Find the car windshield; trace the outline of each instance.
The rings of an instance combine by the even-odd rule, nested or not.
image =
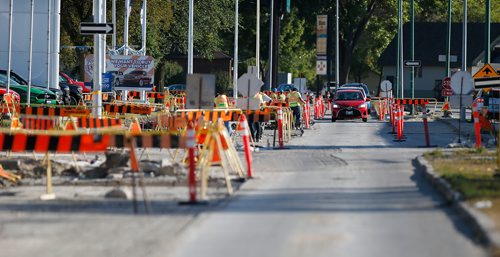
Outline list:
[[[361,92],[349,91],[338,91],[336,95],[336,100],[362,100],[363,98]]]
[[[7,85],[7,75],[5,74],[0,74],[0,84],[3,85]],[[10,84],[13,85],[21,85],[18,82],[13,79],[13,77],[11,77]]]
[[[370,94],[370,93],[367,86],[363,84],[360,84],[355,83],[351,84],[345,84],[340,87],[355,87],[363,89],[363,90],[368,97]]]

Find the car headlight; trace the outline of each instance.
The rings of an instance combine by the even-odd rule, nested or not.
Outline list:
[[[333,104],[333,108],[339,108],[339,105],[335,104]]]
[[[359,105],[358,109],[359,108],[366,108],[366,104],[363,104]]]
[[[83,91],[82,87],[78,87],[77,90],[81,95]]]

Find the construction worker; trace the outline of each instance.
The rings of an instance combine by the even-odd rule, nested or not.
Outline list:
[[[226,95],[220,92],[218,92],[217,95],[214,100],[215,108],[218,109],[225,109],[229,108],[229,103],[228,99]]]
[[[287,95],[287,100],[291,109],[293,113],[293,117],[295,121],[295,128],[301,130],[301,133],[303,133],[303,130],[300,125],[301,125],[301,105],[303,105],[307,103],[302,99],[301,95],[298,91],[297,88],[293,87],[291,92]]]
[[[261,139],[263,132],[262,122],[256,121],[250,121],[251,120],[248,121],[251,134],[252,137],[255,142],[259,142]],[[273,99],[262,92],[258,92],[254,97],[254,98],[259,100],[260,104],[260,107],[264,107],[267,105],[265,104],[270,104],[273,100]]]
[[[271,95],[270,96],[273,101],[275,100],[279,100],[279,94],[277,88],[273,88],[272,91]]]
[[[286,95],[285,95],[283,90],[280,90],[279,93],[279,98],[278,100],[283,103],[287,102],[286,101]]]

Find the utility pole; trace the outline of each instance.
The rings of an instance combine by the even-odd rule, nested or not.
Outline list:
[[[115,50],[116,50],[116,16],[116,0],[112,0],[112,22],[114,25],[114,27],[112,37],[112,49]]]
[[[402,0],[398,0],[398,43],[397,52],[398,50],[397,57],[397,88],[396,97],[404,98],[403,73],[403,31],[402,4]]]

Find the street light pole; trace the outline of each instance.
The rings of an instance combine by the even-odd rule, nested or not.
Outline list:
[[[188,30],[188,61],[187,74],[193,74],[193,29],[194,17],[193,19],[194,13],[194,0],[189,0],[189,16],[188,21],[189,19]]]
[[[462,71],[466,71],[467,69],[467,0],[463,0],[463,29],[462,48]]]
[[[256,62],[257,76],[259,79],[261,78],[260,73],[260,0],[257,0],[256,3],[256,27]]]
[[[238,41],[239,23],[238,18],[239,20],[239,8],[238,3],[239,5],[239,0],[235,0],[235,23],[234,34],[235,32],[234,41],[234,53],[233,74],[233,96],[236,100],[238,95],[237,93],[239,91],[237,90],[238,70]],[[252,96],[247,96],[250,97]]]
[[[415,60],[415,56],[414,41],[415,41],[414,34],[415,18],[414,20],[415,15],[414,10],[414,0],[411,0],[411,46],[411,59],[412,61]],[[411,69],[410,85],[411,89],[411,98],[414,99],[414,94],[415,88],[414,90],[415,82],[415,67],[412,66]],[[412,107],[412,114],[414,113]]]
[[[336,0],[336,71],[335,78],[337,88],[339,85],[339,81],[340,81],[339,77],[340,75],[339,70],[340,65],[339,67],[339,0]]]
[[[448,7],[447,34],[446,56],[446,64],[445,75],[446,77],[450,77],[450,64],[451,44],[451,18],[452,20],[451,14],[452,0],[448,0]]]
[[[491,54],[491,50],[490,46],[491,42],[491,13],[490,0],[486,0],[486,20],[485,24],[486,28],[485,33],[485,56],[484,60],[485,64],[488,63],[490,63]]]
[[[268,78],[269,84],[269,90],[271,90],[273,85],[272,83],[273,79],[273,73],[272,69],[273,65],[273,37],[274,17],[274,0],[270,0],[270,20],[269,39],[269,62],[268,60],[269,66],[269,80]]]

